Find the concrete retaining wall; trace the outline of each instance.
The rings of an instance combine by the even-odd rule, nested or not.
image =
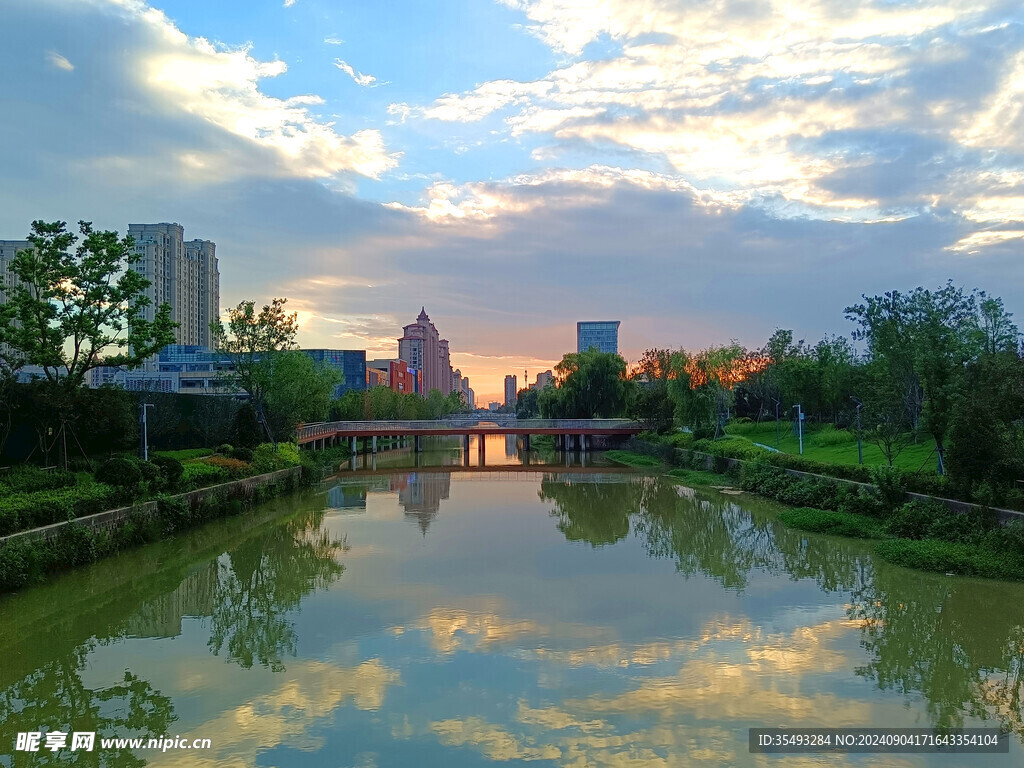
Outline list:
[[[999,508],[988,508],[972,503],[908,492],[906,496],[907,500],[929,501],[941,503],[954,512],[968,514],[994,513],[1003,524],[1012,521],[1024,521],[1024,512]],[[742,467],[747,461],[738,459],[717,457],[706,453],[684,449],[674,449],[677,459],[682,459],[684,463],[691,466],[696,463],[708,471],[714,471],[715,463],[724,464],[728,468]],[[777,467],[789,475],[801,479],[816,479],[857,488],[874,488],[870,484],[787,468]]]
[[[293,467],[265,474],[208,487],[168,497],[172,499],[185,499],[193,510],[209,497],[222,494],[229,498],[246,498],[252,496],[257,488],[293,477],[297,477],[301,472],[301,467]],[[148,517],[156,515],[158,507],[156,501],[147,501],[131,506],[113,509],[75,519],[73,522],[93,530],[114,528],[133,513]],[[59,534],[69,522],[60,522],[53,524],[16,533],[0,538],[0,546],[19,540],[26,541],[51,538]]]

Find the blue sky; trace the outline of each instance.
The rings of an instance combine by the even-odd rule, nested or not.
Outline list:
[[[573,347],[577,319],[622,319],[621,350],[634,361],[649,345],[701,347],[734,339],[758,347],[777,326],[809,339],[850,330],[841,309],[866,293],[953,281],[1003,296],[1012,312],[1024,293],[1024,11],[1018,1],[962,0],[855,3],[833,0],[495,0],[370,3],[283,1],[8,0],[0,13],[0,100],[7,107],[0,133],[0,238],[24,237],[33,218],[87,220],[122,232],[130,222],[179,221],[189,236],[217,241],[222,273],[222,306],[284,294],[299,313],[303,345],[367,349],[371,356],[394,356],[396,338],[424,304],[480,396],[498,395],[505,372],[543,371]]]

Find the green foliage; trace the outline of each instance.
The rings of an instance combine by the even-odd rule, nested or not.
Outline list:
[[[557,380],[554,387],[544,387],[538,398],[538,405],[543,418],[611,418],[624,414],[626,409],[626,363],[619,355],[591,349],[585,352],[566,354],[555,369]]]
[[[217,517],[234,514],[292,488],[292,483],[281,482],[262,487],[252,496],[232,497],[225,494],[209,498],[196,508],[191,508],[184,498],[159,499],[156,517],[148,517],[134,510],[119,524],[111,530],[93,530],[77,524],[64,527],[58,536],[49,539],[19,540],[0,545],[0,593],[13,591],[42,581],[47,575],[101,559],[124,549],[151,542]],[[89,488],[95,491],[106,487],[92,484],[48,493],[61,493]],[[106,493],[115,494],[115,489],[107,487]],[[1,508],[6,499],[0,501]]]
[[[97,481],[113,486],[124,488],[132,488],[138,485],[142,479],[142,474],[138,466],[134,462],[124,458],[116,457],[103,463],[97,470],[95,474]]]
[[[914,500],[901,505],[887,520],[885,526],[888,533],[894,537],[917,540],[922,539],[938,539],[960,543],[977,545],[984,541],[991,526],[979,515],[955,512],[938,502]]]
[[[196,489],[220,483],[227,482],[230,478],[227,471],[221,467],[201,462],[190,462],[184,466],[181,482],[183,488]]]
[[[265,385],[265,404],[268,421],[276,440],[288,440],[294,437],[296,426],[300,423],[322,421],[328,416],[335,387],[341,380],[340,372],[326,364],[315,362],[309,355],[297,350],[272,353],[263,367],[266,371],[268,378]]]
[[[266,443],[258,446],[253,453],[252,467],[259,473],[266,473],[301,465],[300,453],[297,445],[290,443],[278,443],[276,449],[273,444]]]
[[[116,488],[100,483],[84,483],[71,487],[27,493],[15,493],[0,498],[0,536],[95,513],[114,507],[122,498],[121,492]]]
[[[161,470],[163,480],[168,488],[173,489],[177,487],[180,483],[183,475],[184,469],[183,463],[173,456],[158,454],[153,457],[151,461],[155,465]]]
[[[905,476],[900,470],[892,467],[870,467],[871,481],[878,491],[883,507],[886,511],[894,510],[905,502],[907,490]]]
[[[235,446],[247,448],[255,448],[266,435],[259,423],[256,412],[251,403],[241,404],[234,417],[231,432]]]
[[[247,300],[228,310],[228,322],[226,327],[219,319],[210,324],[217,350],[229,356],[234,365],[234,372],[230,376],[228,383],[239,387],[249,394],[251,402],[261,407],[266,403],[268,390],[273,376],[273,363],[277,353],[294,348],[296,334],[298,329],[296,313],[286,314],[284,310],[286,299],[274,298],[270,304],[265,306],[257,314],[254,301]]]
[[[217,447],[215,452],[220,454],[227,455],[232,453],[234,449],[230,444],[224,443]]]
[[[208,448],[192,448],[186,449],[163,451],[151,451],[150,454],[154,459],[158,456],[175,459],[181,462],[197,459],[212,455],[214,451]]]
[[[845,429],[837,429],[832,424],[826,424],[807,438],[816,446],[825,446],[844,445],[856,442],[856,435]]]
[[[517,393],[516,408],[516,416],[519,418],[533,418],[539,416],[540,412],[539,401],[539,390],[535,388],[524,388]]]
[[[234,458],[219,455],[208,457],[202,460],[203,463],[223,469],[231,479],[238,479],[253,475],[253,468],[250,463]]]
[[[83,384],[88,370],[105,364],[134,368],[175,339],[169,304],[160,305],[152,322],[145,319],[144,310],[150,303],[143,293],[151,283],[130,267],[137,259],[130,236],[120,239],[115,231],[95,231],[89,222],[79,221],[81,244],[75,247],[80,237],[67,231],[66,222],[46,222],[32,221],[31,249],[20,251],[8,267],[19,281],[7,289],[7,311],[0,315],[0,344],[5,342],[18,351],[23,362],[43,367],[47,381],[59,386],[65,395],[73,395]]]
[[[689,469],[677,468],[665,473],[670,477],[678,481],[688,485],[718,486],[725,485],[732,485],[730,479],[716,473]]]
[[[254,450],[247,448],[235,448],[229,452],[231,457],[232,458],[251,463],[254,457]]]
[[[809,508],[785,509],[779,513],[779,520],[788,527],[819,533],[857,538],[881,538],[884,533],[876,521],[859,515],[838,511],[829,511]]]
[[[829,510],[838,510],[842,496],[838,485],[825,479],[798,479],[764,461],[753,461],[745,464],[741,472],[741,488],[798,507],[810,507]]]
[[[1024,550],[999,550],[994,548],[932,539],[913,540],[907,539],[894,539],[880,542],[875,547],[876,554],[884,560],[905,567],[934,572],[999,579],[1024,580]]]
[[[30,465],[22,465],[0,474],[0,497],[12,493],[28,493],[45,490],[52,490],[74,486],[77,482],[76,476],[72,473],[57,469],[47,471]]]
[[[628,451],[618,450],[609,450],[604,455],[609,459],[617,463],[637,467],[650,467],[663,466],[661,461],[653,457]]]

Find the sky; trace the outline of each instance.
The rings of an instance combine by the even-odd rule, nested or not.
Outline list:
[[[369,3],[332,0],[3,0],[0,10],[0,239],[23,239],[33,219],[79,221],[124,232],[129,223],[178,221],[187,237],[216,241],[221,273],[221,306],[282,296],[299,315],[301,346],[367,350],[367,357],[395,357],[401,329],[425,307],[481,401],[500,398],[505,373],[533,378],[574,348],[577,320],[620,319],[620,352],[631,361],[651,346],[698,348],[731,340],[759,348],[777,326],[809,340],[853,330],[841,311],[864,295],[953,282],[1001,296],[1020,321],[1024,276],[1024,8],[1019,1],[678,0],[413,0]]]

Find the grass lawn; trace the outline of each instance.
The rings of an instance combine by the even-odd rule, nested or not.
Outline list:
[[[729,476],[707,471],[678,468],[668,471],[667,476],[688,485],[721,486],[735,486],[736,484]]]
[[[656,458],[628,451],[618,450],[609,450],[604,455],[608,458],[617,463],[637,467],[655,467],[664,466],[663,462]]]
[[[813,460],[827,463],[856,465],[858,461],[856,435],[842,431],[825,430],[820,432],[804,431],[804,456]],[[776,431],[774,422],[764,422],[760,424],[745,424],[729,425],[726,430],[729,435],[742,437],[791,454],[799,454],[799,441],[791,422],[780,422],[780,443],[776,446]],[[934,472],[936,461],[933,443],[926,437],[921,437],[917,444],[910,444],[895,458],[894,465],[899,468],[911,472]],[[885,457],[877,445],[864,441],[864,465],[886,465]],[[843,442],[835,443],[840,438]]]

